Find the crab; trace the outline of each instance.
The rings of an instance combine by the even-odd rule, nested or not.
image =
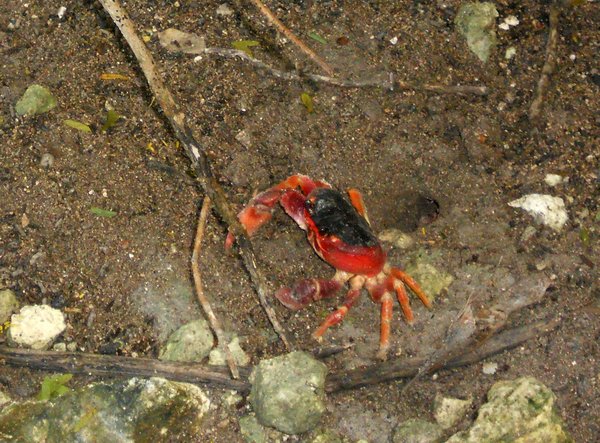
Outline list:
[[[372,231],[361,193],[355,189],[347,190],[349,201],[328,183],[321,180],[314,180],[304,175],[294,175],[255,196],[238,214],[238,218],[250,237],[254,235],[260,227],[270,220],[278,202],[289,216],[306,232],[309,243],[321,258],[336,269],[335,275],[330,279],[313,278],[300,280],[290,287],[283,287],[275,293],[275,297],[288,309],[299,310],[312,302],[334,296],[347,282],[349,287],[342,305],[329,314],[312,335],[318,342],[329,328],[341,322],[358,299],[364,287],[374,302],[381,305],[380,341],[377,356],[385,361],[390,345],[390,327],[395,293],[407,322],[411,324],[414,318],[405,286],[409,287],[427,308],[431,308],[431,302],[417,283],[402,270],[387,263],[387,257],[379,241]],[[226,248],[230,248],[235,240],[230,232],[226,240]]]

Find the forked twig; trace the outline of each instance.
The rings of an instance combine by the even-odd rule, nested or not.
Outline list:
[[[256,257],[251,243],[244,229],[231,209],[224,191],[214,176],[205,152],[195,139],[192,131],[188,125],[186,116],[175,101],[171,93],[160,77],[151,54],[135,31],[135,26],[117,0],[99,0],[121,32],[135,56],[147,80],[153,94],[160,106],[164,114],[168,119],[176,136],[181,142],[195,170],[199,181],[206,195],[210,197],[214,204],[217,211],[237,240],[241,257],[258,294],[260,302],[268,317],[274,329],[287,349],[291,349],[290,343],[268,300],[264,279],[256,264]]]
[[[209,301],[204,292],[199,267],[199,255],[204,234],[204,230],[206,225],[206,221],[210,207],[210,197],[205,196],[199,218],[191,261],[192,272],[194,280],[197,297],[199,302],[207,316],[212,329],[217,337],[218,345],[224,353],[229,368],[232,376],[235,380],[239,378],[239,372],[220,324],[220,322],[213,311]]]
[[[317,54],[311,49],[277,18],[271,10],[260,0],[251,0],[252,2],[271,23],[309,57],[316,63],[330,76],[334,76],[334,70]]]
[[[364,88],[375,87],[375,88],[422,91],[431,92],[442,94],[448,94],[475,95],[484,96],[489,93],[489,89],[485,86],[461,85],[423,84],[415,84],[396,79],[392,73],[384,74],[378,76],[374,76],[368,79],[355,81],[309,73],[299,73],[295,71],[282,71],[275,68],[258,59],[250,56],[243,51],[234,49],[212,47],[204,48],[204,53],[217,55],[222,57],[233,58],[239,58],[267,71],[277,78],[288,81],[299,81],[305,79],[340,87],[349,88]]]
[[[553,73],[556,67],[556,50],[558,42],[558,23],[561,10],[558,2],[561,0],[555,0],[550,8],[549,21],[549,33],[546,48],[546,59],[542,69],[541,75],[538,81],[536,92],[529,110],[529,120],[534,121],[538,119],[541,113],[542,108],[546,91],[550,83],[550,77]]]

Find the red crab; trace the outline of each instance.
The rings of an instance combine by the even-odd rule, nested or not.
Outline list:
[[[385,360],[389,346],[390,326],[392,317],[393,299],[392,292],[396,294],[407,321],[411,324],[413,317],[405,287],[405,284],[417,295],[426,307],[431,308],[430,301],[416,282],[402,270],[390,266],[386,261],[386,256],[377,238],[372,232],[361,194],[357,189],[348,189],[350,201],[324,181],[315,181],[304,175],[293,175],[275,186],[255,196],[237,216],[251,237],[270,218],[278,201],[286,212],[307,234],[308,240],[315,251],[321,258],[335,268],[336,272],[332,279],[306,279],[298,281],[294,286],[281,288],[275,295],[282,304],[293,310],[301,309],[311,302],[333,296],[347,281],[350,286],[342,306],[329,315],[312,336],[319,341],[329,327],[340,323],[354,303],[358,300],[362,287],[366,288],[374,302],[381,304],[380,348],[377,356]],[[230,248],[235,238],[229,233],[225,247]]]

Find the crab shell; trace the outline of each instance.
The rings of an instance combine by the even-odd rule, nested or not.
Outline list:
[[[297,191],[282,198],[282,205],[287,212],[302,212],[297,206],[302,204],[304,221],[306,225],[308,239],[313,248],[320,257],[338,270],[370,277],[378,274],[382,271],[386,261],[386,256],[378,240],[371,230],[367,222],[345,198],[336,190],[325,188],[316,188],[300,203]]]

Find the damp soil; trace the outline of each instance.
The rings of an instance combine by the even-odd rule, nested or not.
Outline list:
[[[133,1],[125,4],[158,63],[162,75],[183,108],[231,202],[239,209],[257,192],[297,172],[328,181],[337,189],[361,189],[375,234],[394,227],[410,234],[416,242],[406,250],[387,244],[389,261],[400,267],[417,254],[426,255],[436,268],[453,276],[455,282],[437,298],[430,312],[413,300],[416,320],[410,327],[396,314],[393,323],[392,355],[424,355],[437,349],[451,321],[470,299],[476,309],[484,309],[511,286],[531,276],[544,275],[552,282],[541,302],[512,317],[510,323],[517,325],[559,314],[563,320],[556,331],[489,359],[499,365],[495,375],[484,375],[481,363],[424,377],[402,396],[400,381],[331,395],[323,425],[356,440],[387,441],[395,423],[417,416],[431,419],[435,393],[474,399],[472,418],[493,382],[531,374],[555,391],[559,411],[575,441],[592,442],[600,433],[600,357],[599,220],[599,8],[595,2],[584,2],[561,15],[557,61],[540,122],[532,125],[526,116],[545,58],[549,1],[496,1],[500,18],[515,14],[521,23],[507,31],[498,30],[498,45],[487,64],[478,62],[452,24],[459,1],[341,2],[270,2],[280,19],[301,36],[345,78],[359,80],[390,74],[410,83],[485,85],[491,91],[486,97],[371,88],[344,88],[308,81],[283,81],[247,62],[210,55],[198,57],[166,51],[158,42],[157,32],[171,27],[205,36],[208,46],[228,48],[236,40],[257,40],[254,56],[279,69],[319,73],[319,69],[272,29],[250,4],[232,5],[231,15],[216,14],[220,2]],[[12,288],[22,305],[45,303],[64,311],[69,326],[60,340],[87,352],[153,357],[171,331],[202,314],[192,292],[189,261],[202,195],[189,162],[152,97],[134,57],[97,1],[3,1],[0,6],[0,287]],[[285,352],[271,329],[236,251],[224,252],[225,225],[212,214],[200,257],[205,288],[226,330],[238,335],[253,362]],[[333,270],[312,252],[303,232],[280,210],[254,238],[258,259],[271,291],[300,278],[332,276]],[[373,364],[378,342],[378,307],[365,295],[344,321],[325,336],[328,343],[352,342],[355,348],[327,361],[332,370]],[[553,194],[564,199],[570,220],[558,233],[506,203],[529,193]],[[295,313],[274,302],[278,316],[299,349],[312,350],[311,332],[339,300],[326,300]],[[247,411],[243,404],[237,409],[219,408],[208,421],[206,433],[186,441],[241,441],[237,418]],[[44,115],[16,118],[13,106],[28,86],[35,83],[48,87],[57,98],[59,106]],[[36,394],[44,374],[0,365],[0,386],[16,399]],[[108,107],[125,117],[105,133],[100,129]],[[64,125],[66,118],[88,123],[93,131],[86,134]],[[563,176],[564,182],[552,188],[544,180],[547,173]],[[313,97],[314,112],[308,113],[300,98],[303,92]],[[93,214],[92,206],[117,212],[111,219]],[[127,79],[102,80],[103,73],[119,73]],[[508,61],[504,55],[508,47],[515,47],[517,55]],[[67,13],[59,19],[56,11],[64,4]],[[326,43],[308,37],[315,31]],[[210,391],[217,405],[220,391]],[[90,381],[77,376],[78,385]]]

